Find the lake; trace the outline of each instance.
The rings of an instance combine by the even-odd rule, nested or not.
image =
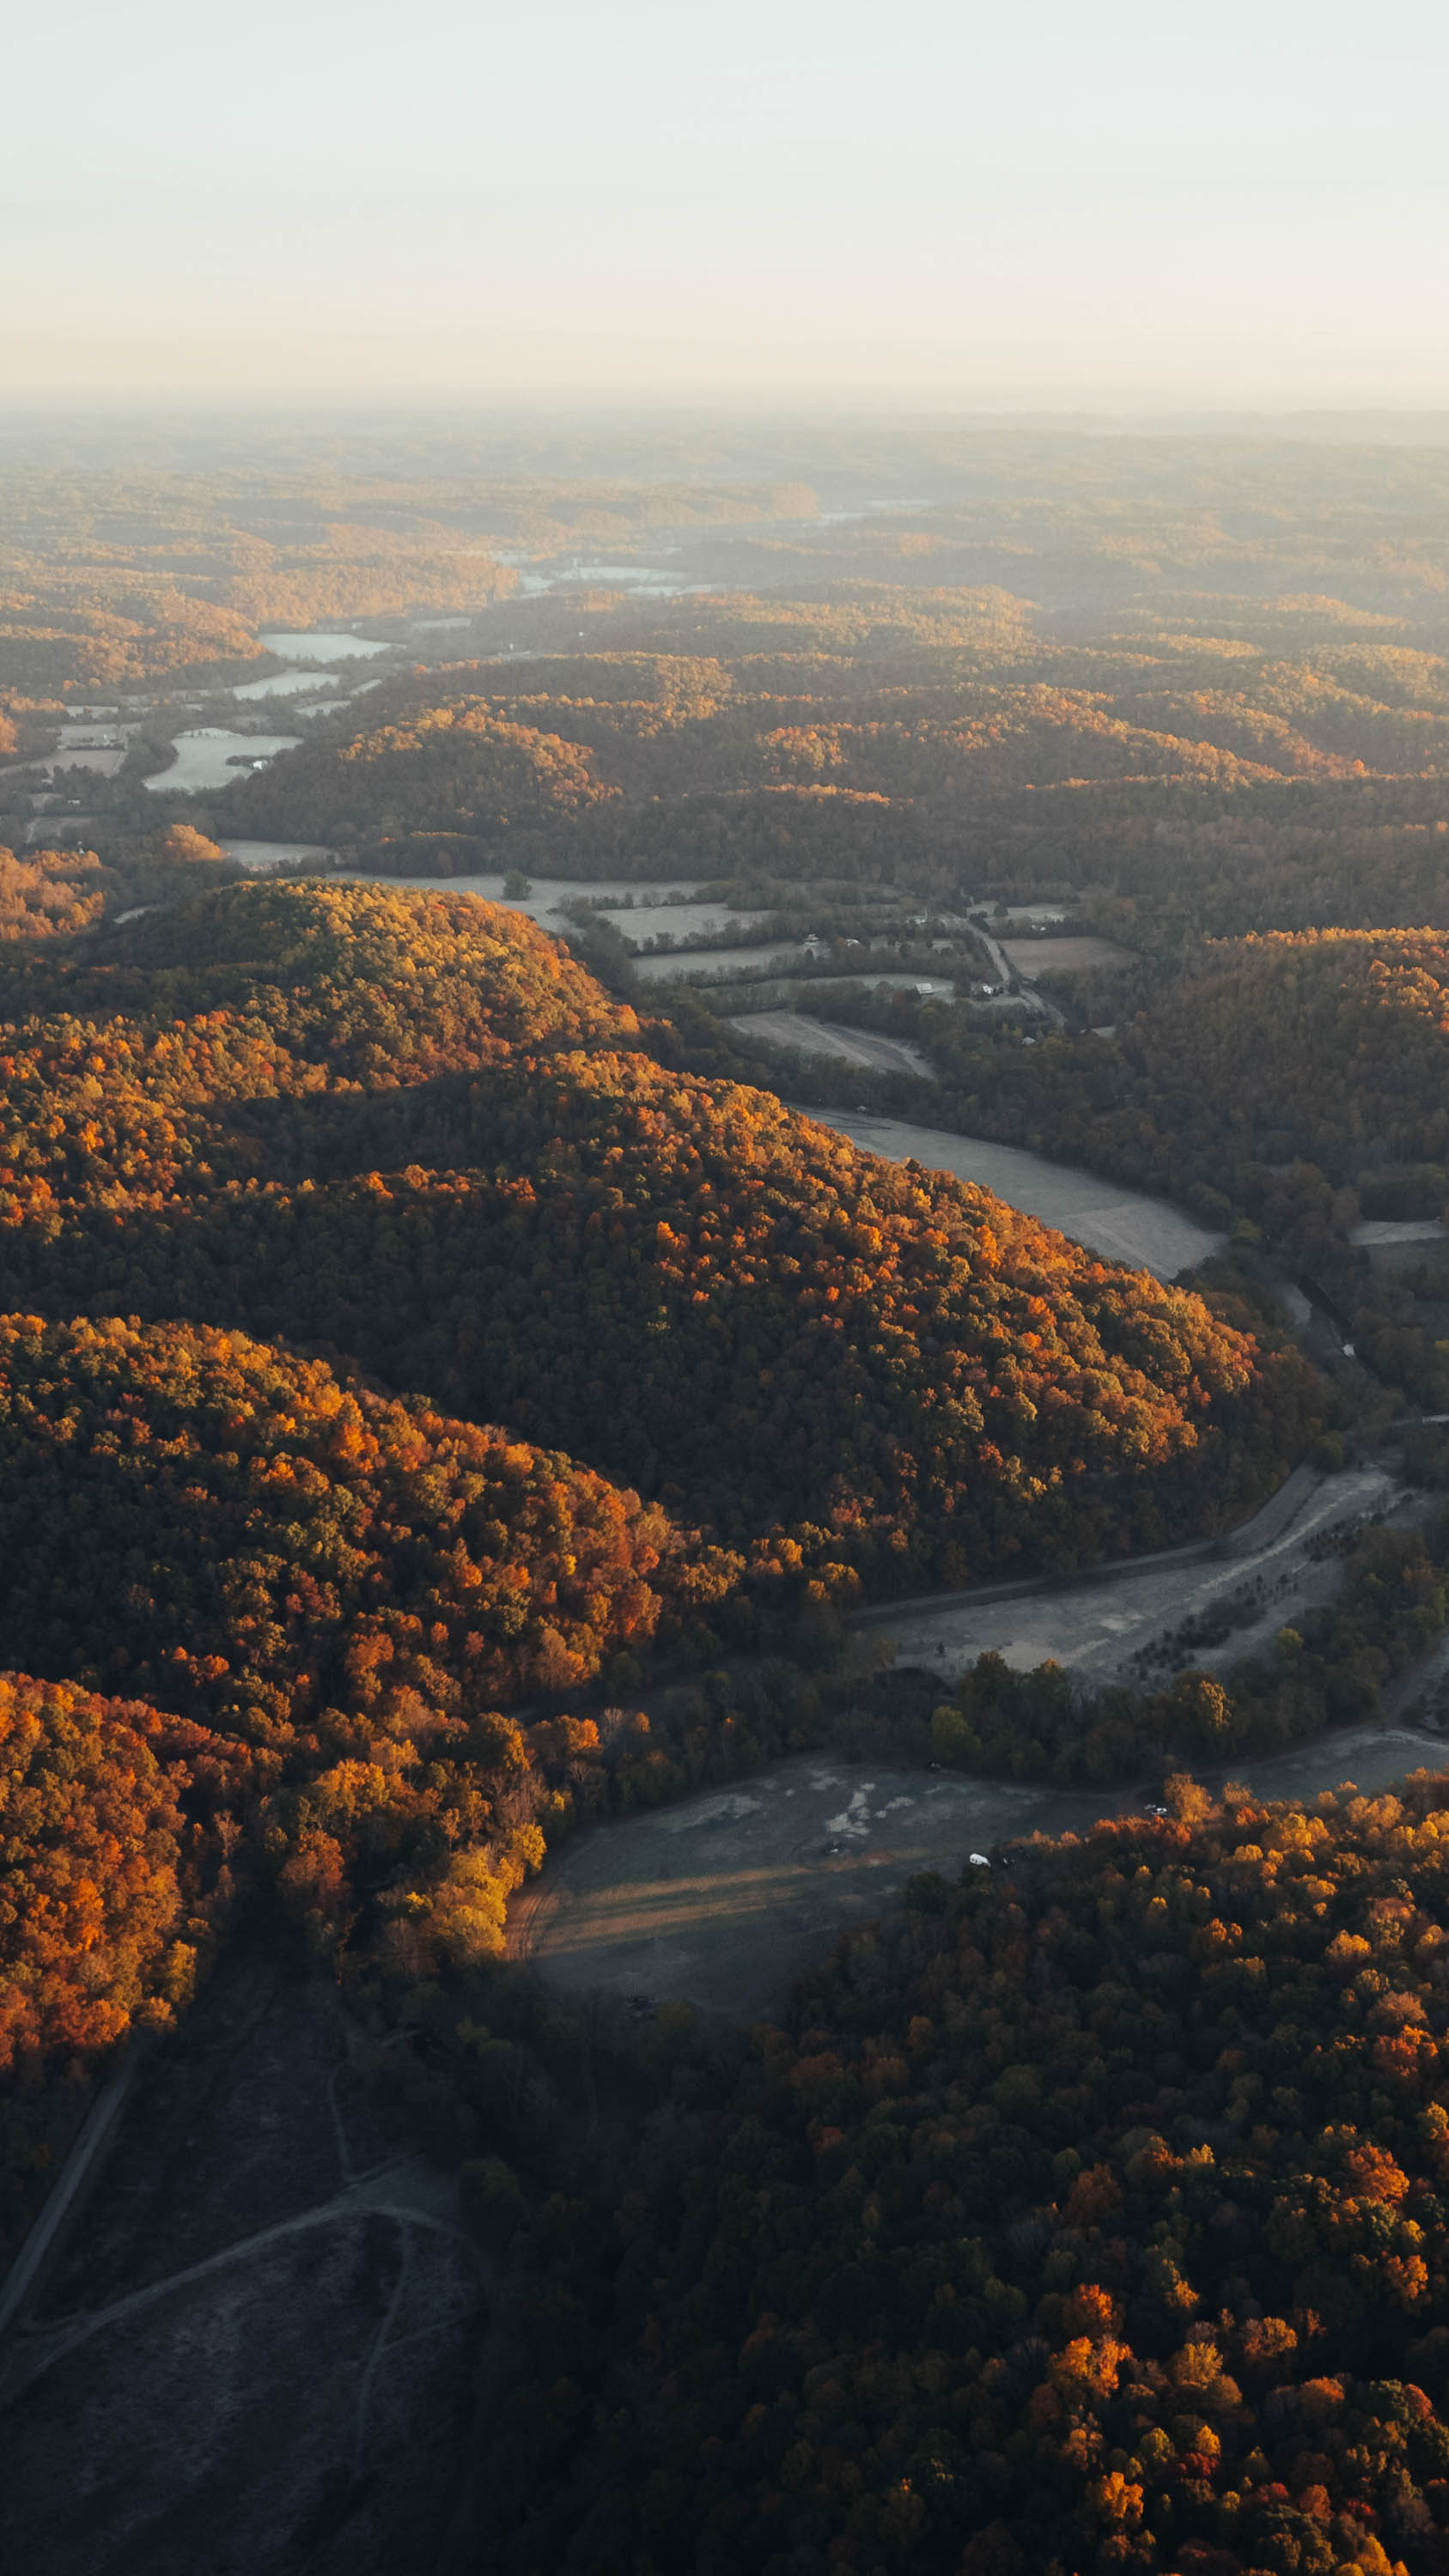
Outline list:
[[[175,737],[176,761],[163,771],[146,778],[143,783],[151,792],[196,792],[216,789],[230,784],[245,772],[228,765],[235,758],[263,764],[284,750],[296,747],[300,738],[241,734],[222,728],[200,728]]]
[[[1104,1257],[1169,1279],[1209,1257],[1225,1240],[1170,1204],[1016,1148],[901,1121],[813,1109],[808,1113],[868,1150],[894,1161],[912,1159],[979,1185]]]
[[[260,632],[259,640],[266,649],[284,660],[330,662],[345,659],[375,657],[397,649],[387,644],[345,632],[321,631],[286,632],[272,630]]]
[[[527,569],[518,575],[521,594],[532,597],[570,588],[597,586],[623,589],[640,598],[672,598],[707,590],[713,585],[685,581],[676,574],[654,567],[636,564],[622,565],[587,563],[540,571]]]

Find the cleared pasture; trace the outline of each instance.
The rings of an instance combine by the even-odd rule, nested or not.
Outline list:
[[[768,916],[758,911],[739,911],[727,906],[696,903],[635,903],[630,907],[610,911],[608,916],[623,937],[634,944],[662,935],[678,939],[693,936],[720,936],[731,930],[743,933],[753,930]],[[689,962],[703,963],[700,953],[695,952]]]
[[[1404,1491],[1383,1469],[1365,1465],[1328,1479],[1303,1471],[1274,1503],[1218,1557],[1132,1566],[1060,1587],[993,1601],[965,1594],[871,1614],[872,1630],[892,1640],[898,1665],[926,1669],[946,1685],[990,1651],[1021,1671],[1053,1660],[1099,1686],[1133,1678],[1133,1659],[1145,1648],[1193,1621],[1223,1630],[1219,1646],[1193,1648],[1194,1663],[1224,1671],[1240,1658],[1269,1648],[1278,1631],[1312,1605],[1330,1600],[1341,1579],[1341,1561],[1332,1551],[1312,1553],[1327,1533],[1364,1518],[1385,1518],[1406,1507]]]
[[[871,1071],[903,1072],[915,1078],[934,1081],[937,1077],[921,1051],[908,1043],[871,1032],[817,1020],[786,1009],[739,1015],[727,1023],[745,1037],[846,1063]]]
[[[1120,969],[1135,962],[1130,951],[1109,940],[1091,934],[1024,939],[1007,937],[998,942],[1018,976],[1029,981],[1046,972],[1069,972],[1093,969]]]
[[[650,982],[687,981],[701,983],[749,970],[766,976],[800,964],[800,942],[792,939],[765,946],[740,946],[714,950],[637,956],[632,962],[639,977]],[[618,927],[627,929],[630,916],[620,916]]]

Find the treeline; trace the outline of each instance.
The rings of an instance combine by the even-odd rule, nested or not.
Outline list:
[[[63,937],[71,938],[133,908],[166,902],[241,878],[243,871],[206,837],[187,825],[174,825],[163,831],[113,841],[105,863],[94,850],[33,848],[19,854],[0,844],[0,945]]]
[[[104,913],[110,881],[95,852],[37,850],[21,856],[0,844],[0,942],[8,943],[77,933],[96,924]]]
[[[800,1982],[783,2026],[754,2031],[724,2107],[686,2030],[659,2034],[665,2106],[638,2158],[611,2189],[559,2194],[538,2211],[514,2278],[508,2368],[491,2374],[485,2418],[492,2560],[510,2572],[726,2576],[833,2568],[967,2576],[1179,2576],[1438,2576],[1449,2532],[1449,2334],[1439,2321],[1449,2281],[1449,2122],[1439,2074],[1449,1879],[1442,1782],[1376,1800],[1324,1796],[1308,1814],[1228,1789],[1219,1808],[1184,1778],[1169,1789],[1170,1821],[1100,1826],[1083,1842],[1023,1850],[1017,1869],[913,1879],[900,1904]]]

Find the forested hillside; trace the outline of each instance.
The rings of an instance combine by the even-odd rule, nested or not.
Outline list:
[[[216,809],[233,831],[340,843],[392,874],[518,864],[569,877],[673,875],[897,883],[945,904],[994,890],[1072,889],[1088,897],[1100,922],[1159,957],[1184,938],[1317,923],[1437,920],[1443,905],[1442,783],[1449,770],[1449,683],[1441,656],[1391,643],[1316,643],[1291,652],[1220,637],[1152,632],[1065,643],[1008,592],[912,591],[849,584],[819,602],[719,597],[652,611],[611,609],[591,651],[477,665],[389,682],[356,735],[307,743],[229,790]]]
[[[342,2563],[389,2443],[393,2346],[418,2353],[406,2211],[357,2197],[346,2132],[423,2145],[494,2262],[467,2395],[430,2359],[432,2430],[477,2446],[449,2546],[499,2576],[1445,2576],[1449,2566],[1449,1788],[1285,1807],[1162,1773],[1292,1752],[1441,1688],[1449,1567],[1439,1435],[1403,1413],[1449,1409],[1449,1268],[1391,1269],[1363,1220],[1435,1222],[1449,1203],[1449,482],[1442,449],[934,424],[519,425],[502,418],[324,434],[117,431],[107,457],[6,429],[0,555],[0,1367],[0,2254],[16,2243],[123,2045],[178,2029],[223,1952],[309,1979],[346,1995],[346,2058],[316,2089],[323,2164],[362,2250],[339,2461],[279,2546],[288,2565]],[[740,1923],[779,1877],[790,1938],[821,1938],[809,1873],[868,1864],[836,1762],[902,1766],[989,1857],[833,1901],[853,1927],[765,2026],[729,2030],[681,2006],[683,1835],[768,1810],[743,1781],[785,1755],[842,1805],[817,1842],[788,1807],[748,1889],[714,1843]],[[1307,1459],[1327,1478],[1283,1555],[1301,1589],[1202,1559],[1204,1614],[1099,1612],[1113,1661],[1029,1670],[1005,1605],[1002,1652],[899,1672],[862,1607],[1217,1537]],[[1191,1289],[1121,1268],[945,1171],[872,1157],[764,1084],[1029,1148],[1187,1204],[1230,1245]],[[577,2007],[523,1962],[538,1869],[570,1837],[705,1788],[596,1909],[625,1968]],[[566,912],[605,980],[518,910],[414,883],[490,871],[518,904],[646,887],[649,916]],[[769,1001],[651,983],[715,941],[799,970]],[[138,2383],[228,2343],[206,2293],[137,2327]],[[785,1008],[919,1048],[772,1057],[750,1020]],[[75,2446],[98,2341],[38,2398]],[[1003,1847],[1033,1783],[1082,1837]],[[873,1819],[908,1848],[911,1781]],[[1195,1668],[1238,1624],[1252,1657]]]
[[[164,2029],[189,2000],[211,1930],[202,1837],[183,1812],[187,1754],[206,1744],[203,1732],[134,1700],[107,1702],[73,1686],[0,1671],[0,2262],[8,2259],[34,2199],[85,2099],[85,2073],[99,2056],[135,2031]]]
[[[417,1966],[497,1951],[507,1897],[573,1813],[569,1765],[595,1783],[585,1806],[621,1796],[653,1748],[631,1734],[603,1749],[593,1722],[525,1725],[499,1712],[608,1683],[627,1690],[662,1622],[672,1643],[692,1636],[738,1569],[572,1460],[359,1386],[317,1361],[181,1323],[142,1329],[114,1318],[59,1326],[12,1314],[0,1321],[0,1664],[43,1681],[0,1672],[0,2069],[19,2085],[0,2133],[0,2238],[14,2225],[63,2114],[78,2062],[135,2027],[158,2027],[226,1926],[235,1866],[251,1894],[269,1884],[321,1952],[396,1934]]]
[[[1369,1216],[1437,1214],[1449,1195],[1444,1166],[1449,1144],[1449,946],[1437,931],[1326,931],[1256,937],[1204,950],[1193,973],[1108,1035],[1050,1033],[1031,1057],[984,1049],[937,1011],[932,1022],[936,1056],[960,1087],[961,1119],[1029,1123],[1061,1149],[1156,1189],[1205,1187],[1241,1203],[1267,1200],[1292,1164],[1312,1164],[1332,1189],[1357,1192]]]
[[[474,903],[347,889],[240,887],[142,922],[48,975],[43,959],[16,968],[7,1043],[13,1116],[0,1292],[12,1307],[191,1316],[338,1348],[467,1414],[571,1450],[771,1565],[778,1546],[900,1590],[1024,1560],[1077,1558],[1203,1526],[1259,1491],[1303,1436],[1308,1382],[1186,1294],[1113,1269],[947,1175],[883,1165],[756,1091],[670,1072],[646,1055],[634,1020],[527,922]]]
[[[1439,2097],[1446,1933],[1445,1789],[1436,1781],[1396,1799],[1323,1798],[1308,1814],[1177,1786],[1173,1822],[1112,1828],[1025,1859],[1019,1877],[971,1871],[960,1889],[928,1876],[798,1987],[786,2025],[752,2033],[729,2107],[709,2113],[687,2068],[654,2140],[613,2201],[555,2201],[514,2304],[523,2371],[493,2385],[499,2421],[489,2467],[504,2567],[532,2576],[733,2576],[803,2565],[983,2576],[1273,2572],[1273,2576],[1438,2576],[1449,2528],[1449,2336],[1444,2325],[1449,2117]]]

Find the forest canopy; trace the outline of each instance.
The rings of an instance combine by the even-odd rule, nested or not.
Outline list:
[[[0,1292],[17,1309],[192,1315],[350,1352],[401,1391],[425,1386],[453,1410],[571,1451],[767,1566],[806,1562],[894,1590],[1044,1555],[1064,1562],[1204,1526],[1254,1498],[1301,1437],[1313,1401],[1307,1377],[1185,1292],[1115,1269],[949,1175],[883,1164],[756,1090],[670,1071],[649,1054],[637,1021],[527,921],[472,901],[367,890],[246,885],[148,917],[51,972],[31,958],[0,989],[13,1124],[6,1142]]]
[[[1449,2525],[1449,2335],[1444,2326],[1449,2109],[1443,2097],[1445,1784],[1422,1781],[1397,1798],[1322,1797],[1306,1814],[1227,1790],[1221,1808],[1183,1779],[1164,1823],[1100,1826],[1083,1841],[1023,1850],[1016,1872],[967,1870],[959,1887],[927,1874],[798,1986],[785,2023],[750,2033],[731,2100],[708,2109],[685,2067],[668,2117],[612,2194],[551,2204],[514,2301],[513,2330],[528,2365],[494,2387],[501,2418],[490,2460],[507,2570],[748,2576],[801,2564],[958,2576],[1173,2576],[1437,2574]]]

